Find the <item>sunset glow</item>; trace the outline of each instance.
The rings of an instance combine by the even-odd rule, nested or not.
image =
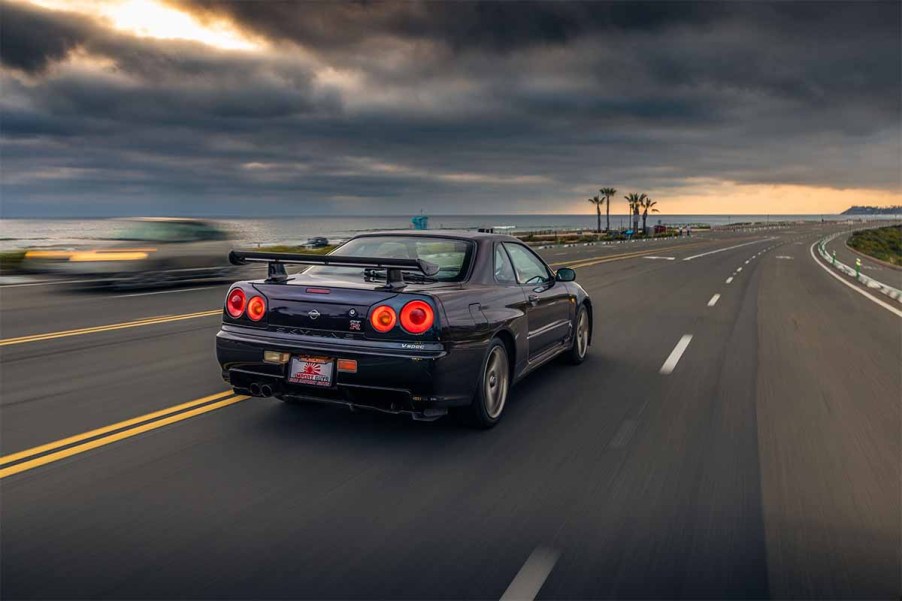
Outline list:
[[[63,10],[105,20],[116,30],[139,37],[193,41],[224,50],[255,50],[261,47],[259,43],[245,36],[225,21],[209,22],[202,22],[193,16],[174,7],[154,0],[30,0],[33,4],[54,10]]]
[[[851,189],[835,189],[827,187],[780,184],[772,185],[739,184],[735,182],[708,180],[688,186],[684,192],[659,190],[647,192],[653,199],[661,199],[662,210],[671,215],[738,215],[749,214],[764,215],[797,214],[827,215],[840,213],[852,205],[889,206],[902,205],[902,194],[883,190],[859,188]],[[627,204],[622,196],[631,190],[624,189],[612,201],[612,213],[626,213]],[[570,213],[585,213],[585,201],[570,204]]]

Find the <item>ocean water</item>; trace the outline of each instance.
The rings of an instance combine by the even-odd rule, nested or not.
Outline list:
[[[307,217],[220,219],[211,219],[233,232],[238,242],[244,245],[292,244],[301,243],[314,236],[324,236],[332,240],[346,239],[360,232],[387,229],[411,229],[410,216],[328,216]],[[114,237],[124,223],[118,219],[0,219],[0,250],[20,248],[51,247],[89,244]],[[429,229],[473,229],[483,227],[508,226],[513,233],[541,230],[569,231],[595,228],[595,215],[509,215],[468,216],[458,215],[435,215],[429,217]],[[744,215],[736,216],[714,215],[666,215],[656,214],[648,219],[649,226],[659,223],[675,225],[698,224],[720,226],[744,222],[754,222],[846,220],[851,217],[836,215]],[[629,216],[611,215],[611,228],[628,227]],[[899,217],[885,216],[889,220]]]

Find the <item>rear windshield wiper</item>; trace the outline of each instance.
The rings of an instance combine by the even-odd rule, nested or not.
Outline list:
[[[433,283],[439,281],[435,278],[430,277],[417,272],[411,271],[402,271],[405,281],[417,283]],[[386,280],[386,269],[366,268],[368,269],[364,269],[364,277],[368,280]]]

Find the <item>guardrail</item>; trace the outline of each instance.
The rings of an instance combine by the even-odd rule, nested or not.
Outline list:
[[[844,231],[824,238],[819,241],[816,246],[819,254],[827,263],[843,273],[850,276],[869,288],[876,290],[889,297],[901,303],[902,303],[902,291],[856,271],[857,270],[837,260],[826,252],[825,244],[845,233]]]

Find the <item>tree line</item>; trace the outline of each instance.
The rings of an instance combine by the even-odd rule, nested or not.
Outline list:
[[[628,202],[629,212],[633,220],[633,231],[639,230],[639,219],[641,214],[643,233],[647,233],[647,217],[649,212],[659,212],[654,206],[658,203],[643,193],[630,193],[623,197]],[[610,212],[611,198],[616,195],[617,190],[611,187],[604,187],[599,189],[599,194],[587,199],[596,206],[597,222],[596,232],[601,234],[601,206],[606,205],[606,223],[605,232],[610,232]]]

